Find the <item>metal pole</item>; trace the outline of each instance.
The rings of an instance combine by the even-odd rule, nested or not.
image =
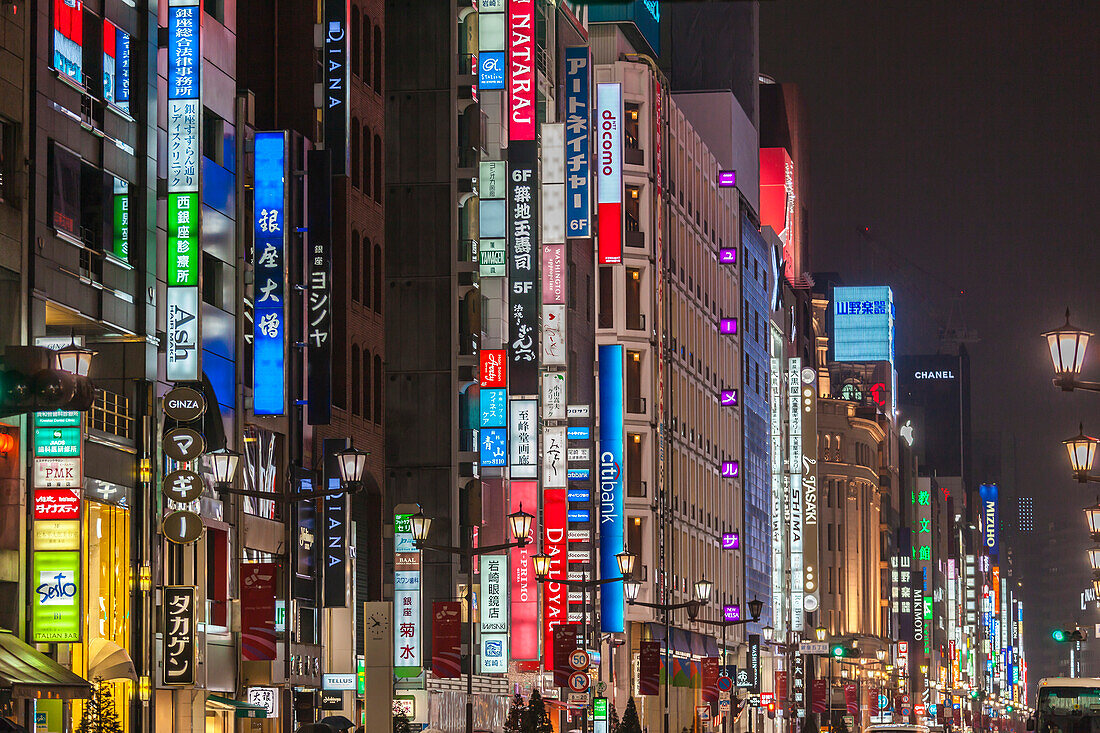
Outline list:
[[[727,624],[723,623],[722,626],[722,639],[720,653],[722,668],[721,672],[725,671],[726,667],[726,634]],[[730,698],[731,696],[730,703],[729,714],[722,716],[722,733],[727,733],[727,719],[732,712],[732,700],[733,696],[731,691]],[[721,708],[721,704],[719,702],[719,708]]]
[[[670,727],[669,698],[669,689],[671,685],[672,673],[672,667],[670,653],[670,624],[669,611],[666,607],[664,611],[665,639],[665,675],[663,729],[664,733],[669,733]],[[667,593],[667,575],[664,584]]]
[[[467,628],[468,656],[467,681],[466,716],[466,733],[473,733],[474,727],[473,723],[472,686],[472,679],[474,664],[474,643],[472,595],[473,591],[473,552],[472,531],[471,527],[471,536],[467,537],[465,551],[467,566],[468,581],[467,588],[467,612],[466,616]]]

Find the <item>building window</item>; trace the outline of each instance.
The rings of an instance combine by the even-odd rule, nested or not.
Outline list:
[[[382,289],[383,270],[382,251],[380,244],[374,244],[373,294],[374,310],[381,315],[382,311],[382,300],[383,296]]]
[[[362,382],[363,388],[361,392],[362,408],[361,413],[366,419],[370,419],[372,406],[371,393],[371,356],[370,351],[364,348],[362,362]]]
[[[357,230],[352,229],[352,235],[351,258],[351,298],[353,302],[359,302],[360,298],[360,279],[354,275],[360,270],[360,236]]]
[[[625,216],[625,228],[627,232],[640,232],[640,186],[628,185],[624,188],[626,193],[624,210]]]
[[[357,76],[361,76],[362,53],[360,23],[360,12],[358,6],[353,5],[351,9],[351,17],[350,28],[351,32],[354,36],[351,46],[351,61],[352,73]]]
[[[598,327],[603,328],[614,328],[614,322],[613,275],[614,271],[612,267],[599,267],[599,320]]]
[[[118,109],[125,111],[129,111],[130,83],[130,35],[104,18],[103,25],[103,90],[104,100]]]
[[[352,376],[351,387],[351,412],[356,415],[360,414],[360,399],[361,385],[360,362],[360,351],[358,346],[353,343],[352,350],[350,372]]]
[[[0,203],[6,203],[10,205],[15,205],[15,182],[14,177],[16,169],[16,152],[17,129],[14,124],[4,119],[0,119]]]
[[[382,203],[383,169],[383,158],[381,137],[375,133],[374,138],[374,172],[373,183],[374,198],[376,202]]]
[[[371,171],[371,134],[369,126],[364,125],[362,129],[362,178],[363,182],[362,189],[364,195],[369,196],[372,188]]]
[[[224,0],[203,0],[202,4],[205,12],[220,23],[224,24],[224,17],[225,13]]]
[[[382,54],[382,34],[379,26],[375,26],[373,33],[373,42],[374,88],[377,93],[381,94],[383,88],[382,75],[383,71]]]
[[[380,425],[382,423],[383,407],[383,398],[382,394],[383,386],[383,372],[382,359],[377,353],[374,357],[374,373],[373,377],[374,385],[374,422]]]
[[[357,189],[361,187],[361,169],[360,138],[358,133],[359,127],[359,122],[356,117],[352,117],[351,122],[351,158],[352,186]]]
[[[370,17],[365,13],[363,13],[362,21],[358,28],[359,35],[361,40],[361,51],[362,55],[361,68],[361,77],[368,87],[371,83],[371,33],[372,25]]]
[[[128,439],[132,438],[132,418],[129,399],[124,395],[97,388],[94,395],[94,399],[88,417],[88,425],[91,429]]]
[[[362,298],[360,302],[365,306],[369,307],[371,303],[371,264],[372,248],[370,240],[364,236],[362,246],[362,264],[361,268],[362,294]],[[358,260],[352,264],[353,279],[356,279],[354,275],[360,272],[360,266]],[[358,283],[352,286],[358,288]]]
[[[640,105],[636,103],[626,103],[624,106],[624,130],[623,143],[625,148],[633,150],[640,150]]]

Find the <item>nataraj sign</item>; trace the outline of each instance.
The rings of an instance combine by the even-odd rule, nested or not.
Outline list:
[[[35,458],[33,467],[34,473],[34,486],[41,488],[80,488],[82,484],[80,466],[80,458]]]
[[[511,0],[508,4],[508,69],[507,80],[509,103],[509,140],[535,140],[534,14],[535,0]]]

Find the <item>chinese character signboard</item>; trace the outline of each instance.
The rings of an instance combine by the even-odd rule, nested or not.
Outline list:
[[[168,98],[167,121],[168,236],[166,257],[168,280],[167,376],[170,381],[198,380],[200,372],[198,290],[199,286],[201,213],[199,206],[200,178],[201,92],[200,3],[196,0],[171,0],[168,10]]]
[[[255,244],[254,322],[254,380],[254,412],[258,415],[283,415],[285,410],[285,332],[286,224],[287,140],[285,131],[272,132],[257,132],[255,138],[254,240]]]
[[[165,685],[177,685],[186,686],[195,684],[195,602],[196,592],[194,587],[186,586],[164,586],[163,591],[164,625],[163,642],[163,681]]]
[[[791,630],[802,631],[805,623],[802,553],[803,549],[802,458],[801,361],[800,357],[789,358],[787,379],[788,393],[789,442],[789,477],[790,493],[787,501],[790,550],[790,562],[791,604],[790,608]]]
[[[509,332],[508,352],[510,367],[509,392],[513,395],[534,395],[537,391],[539,337],[538,332],[539,310],[538,287],[538,202],[537,145],[534,140],[525,141],[513,140],[508,149],[509,176],[508,220]]]
[[[396,514],[394,524],[395,569],[394,574],[394,628],[393,641],[394,667],[393,674],[398,677],[418,677],[421,672],[421,662],[420,563],[421,552],[415,548],[411,528],[411,514]]]
[[[536,83],[534,74],[535,68],[534,46],[535,20],[535,0],[511,0],[508,4],[508,31],[507,36],[508,52],[508,136],[513,145],[516,141],[532,141],[536,140],[535,129],[536,109],[535,105]]]
[[[515,478],[537,478],[538,473],[537,462],[537,400],[512,400],[509,405],[509,439],[511,476]]]
[[[308,422],[313,425],[329,424],[331,418],[332,376],[332,348],[331,253],[332,249],[331,198],[332,165],[329,151],[312,150],[307,153],[309,178],[307,270],[309,278],[306,320],[308,372]]]
[[[481,599],[480,626],[481,633],[504,633],[508,631],[508,559],[506,555],[485,555],[480,558],[481,568]]]
[[[568,237],[589,237],[591,233],[590,221],[589,120],[590,59],[588,46],[565,48],[566,136],[566,208]]]
[[[535,516],[528,537],[528,546],[511,548],[509,565],[510,585],[509,591],[511,614],[510,626],[512,658],[520,660],[537,660],[539,656],[539,629],[538,584],[529,558],[537,552],[538,524],[538,487],[536,481],[512,481],[510,487],[509,514],[523,510]]]

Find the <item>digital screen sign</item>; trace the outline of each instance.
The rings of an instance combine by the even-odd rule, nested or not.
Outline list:
[[[255,241],[254,339],[254,412],[258,415],[282,415],[285,409],[285,313],[284,300],[286,224],[284,220],[286,205],[286,136],[284,132],[256,132],[255,151],[254,237]]]
[[[894,327],[895,311],[892,289],[887,286],[863,286],[859,287],[834,287],[832,304],[833,326],[834,360],[841,362],[868,362],[881,361],[894,362],[895,331]]]

